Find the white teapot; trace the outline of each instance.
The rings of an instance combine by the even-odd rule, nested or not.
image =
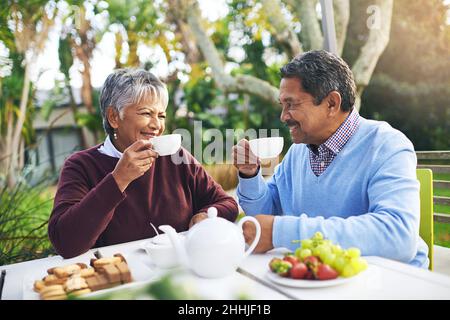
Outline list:
[[[173,227],[166,225],[159,226],[159,229],[166,233],[169,237],[177,253],[182,264],[189,268],[201,277],[210,278],[215,278],[224,277],[232,274],[237,268],[244,258],[248,256],[255,248],[259,240],[261,233],[260,225],[256,219],[252,217],[245,217],[241,219],[237,225],[223,218],[217,217],[217,210],[214,206],[208,209],[208,218],[194,225],[188,232],[182,240]],[[242,226],[245,221],[252,221],[256,227],[256,238],[245,252],[245,241]]]

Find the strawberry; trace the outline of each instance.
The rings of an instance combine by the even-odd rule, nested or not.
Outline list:
[[[299,262],[294,265],[293,266],[290,271],[290,277],[294,279],[303,279],[307,273],[308,272],[308,268],[307,267],[304,263],[300,262]]]
[[[338,277],[338,272],[326,264],[320,264],[318,267],[316,272],[315,273],[315,277],[319,280],[329,280],[334,279]]]
[[[298,262],[299,264],[299,261],[295,256],[291,255],[287,255],[282,259],[285,261],[290,262],[294,267]]]

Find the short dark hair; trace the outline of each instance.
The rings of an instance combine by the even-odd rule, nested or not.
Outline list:
[[[314,97],[314,104],[318,106],[330,92],[335,91],[339,92],[342,98],[341,109],[344,111],[351,111],[355,102],[356,92],[356,86],[352,72],[346,62],[338,56],[323,50],[314,50],[298,55],[280,69],[282,78],[297,78],[301,80],[303,90],[310,94]]]

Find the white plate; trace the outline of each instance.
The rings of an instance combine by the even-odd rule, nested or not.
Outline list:
[[[275,273],[268,271],[266,277],[273,282],[284,286],[300,288],[316,288],[329,287],[343,284],[354,281],[359,275],[347,278],[341,277],[331,280],[311,280],[295,279],[284,277],[282,277]]]
[[[131,287],[153,281],[156,276],[151,269],[146,266],[146,265],[137,259],[132,259],[126,254],[122,254],[126,260],[133,278],[133,282],[116,286],[112,288],[100,290],[82,296],[84,297],[88,297],[124,288]],[[46,269],[45,271],[35,271],[27,275],[23,279],[23,294],[22,298],[25,300],[39,300],[40,298],[39,294],[34,291],[34,282],[42,278],[47,275]],[[55,267],[61,265],[61,266],[71,264],[66,261],[62,260],[59,264],[55,264]],[[80,259],[81,261],[76,262],[85,262],[89,267],[89,263],[84,259]]]

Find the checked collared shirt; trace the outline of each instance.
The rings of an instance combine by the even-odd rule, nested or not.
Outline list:
[[[309,151],[309,156],[311,168],[316,176],[320,176],[328,167],[336,156],[343,148],[357,129],[360,117],[358,111],[354,108],[347,118],[330,138],[325,143],[321,144],[318,148],[308,145]]]

